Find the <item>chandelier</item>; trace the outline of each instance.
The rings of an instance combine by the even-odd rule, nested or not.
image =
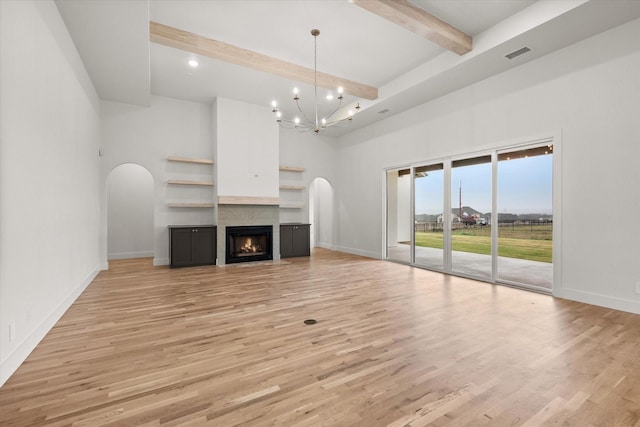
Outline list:
[[[272,111],[276,117],[276,121],[284,128],[294,128],[302,132],[312,130],[317,134],[323,129],[334,126],[347,121],[351,121],[353,117],[360,109],[359,103],[357,103],[353,110],[349,110],[346,117],[338,118],[333,117],[340,109],[343,99],[343,88],[338,86],[337,91],[338,94],[336,107],[332,112],[324,117],[320,117],[319,112],[317,78],[317,37],[321,32],[317,29],[312,29],[311,34],[314,38],[314,86],[315,114],[310,117],[303,111],[300,105],[300,99],[298,87],[293,89],[293,99],[301,116],[297,116],[292,119],[287,119],[283,118],[282,112],[278,109],[276,101],[272,101]],[[334,98],[330,93],[327,97],[328,101]]]

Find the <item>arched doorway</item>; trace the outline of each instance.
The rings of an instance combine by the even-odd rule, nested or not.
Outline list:
[[[109,260],[154,257],[154,181],[150,172],[145,168],[137,164],[127,163],[115,167],[110,173],[107,178],[107,256]]]
[[[309,189],[309,222],[311,225],[310,229],[311,247],[321,247],[331,249],[335,249],[335,243],[334,236],[335,232],[334,221],[334,191],[329,181],[322,177],[316,177],[311,183]]]

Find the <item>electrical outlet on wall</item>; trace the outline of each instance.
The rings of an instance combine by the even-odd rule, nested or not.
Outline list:
[[[10,342],[14,340],[15,338],[15,322],[10,322],[9,327],[9,340]]]

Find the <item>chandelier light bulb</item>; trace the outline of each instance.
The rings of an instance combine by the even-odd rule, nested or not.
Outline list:
[[[300,119],[297,117],[295,117],[294,120],[294,122],[296,125],[300,123]]]
[[[193,68],[199,67],[198,66],[199,64],[197,60],[193,59],[191,59],[188,61],[188,65]]]
[[[343,94],[344,89],[342,88],[344,87],[338,87],[338,88],[337,90],[339,94]]]
[[[293,88],[293,93],[294,95],[298,95],[299,93],[299,89],[296,87]]]
[[[276,116],[278,119],[281,118],[282,114],[280,111],[277,111],[276,114]]]
[[[277,103],[274,99],[271,104],[273,108],[276,108],[277,107]]]
[[[323,126],[326,125],[326,118],[323,118],[322,121]]]

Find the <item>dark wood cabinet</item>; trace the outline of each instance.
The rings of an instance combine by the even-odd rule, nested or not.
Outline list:
[[[281,258],[297,257],[310,255],[310,224],[280,224],[280,252]]]
[[[169,226],[169,247],[170,265],[172,268],[202,265],[212,265],[216,263],[216,226]]]

